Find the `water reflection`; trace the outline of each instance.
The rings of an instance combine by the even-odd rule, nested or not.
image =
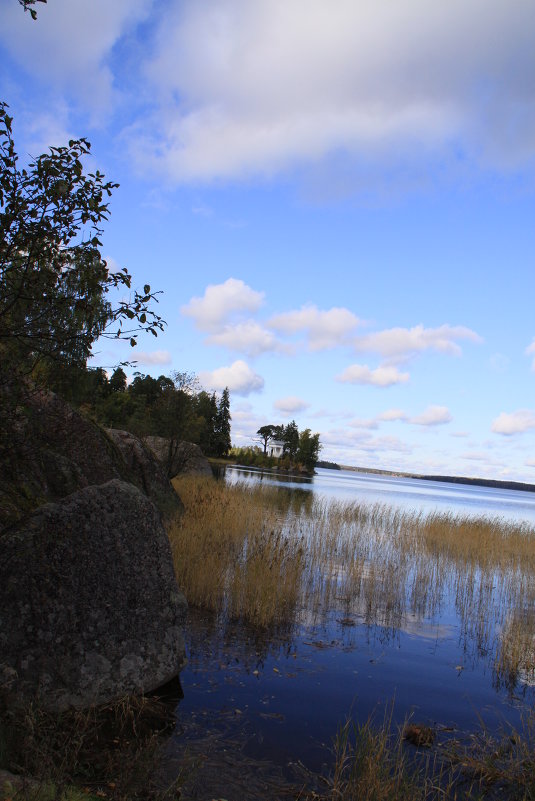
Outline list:
[[[216,613],[192,609],[188,629],[188,666],[183,675],[185,697],[179,708],[181,734],[177,734],[177,750],[200,741],[203,724],[219,749],[230,742],[243,758],[269,757],[283,769],[300,759],[309,769],[319,770],[328,760],[332,737],[349,712],[362,721],[378,706],[395,698],[395,722],[414,712],[418,719],[466,730],[475,727],[481,715],[491,729],[504,719],[518,725],[520,710],[535,701],[535,617],[535,556],[532,552],[533,529],[493,518],[476,522],[470,515],[411,514],[402,505],[327,503],[323,495],[292,479],[281,485],[270,475],[248,470],[227,472],[226,482],[262,483],[278,488],[269,493],[270,509],[276,511],[260,541],[245,537],[231,559],[246,573],[247,558],[260,546],[262,561],[277,537],[291,549],[296,542],[305,554],[296,571],[291,613],[279,624],[250,627],[228,603],[218,603]],[[232,564],[226,571],[224,591],[233,592]],[[465,511],[462,501],[455,511]]]
[[[526,520],[535,525],[535,493],[531,492],[424,480],[340,470],[317,469],[314,478],[303,478],[284,474],[271,470],[236,467],[225,467],[223,475],[228,483],[244,482],[253,483],[259,479],[265,483],[277,486],[285,485],[296,489],[300,487],[323,497],[345,500],[359,500],[366,503],[386,503],[406,509],[421,511],[461,511],[475,516],[486,515],[496,515],[515,520]]]

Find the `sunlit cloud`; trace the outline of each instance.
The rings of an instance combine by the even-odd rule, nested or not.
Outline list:
[[[334,6],[323,0],[259,0],[245,5],[241,0],[174,1],[167,7],[145,72],[154,98],[154,114],[131,131],[131,145],[136,157],[150,170],[155,166],[180,182],[272,174],[342,152],[369,165],[382,164],[392,173],[421,169],[433,157],[456,164],[459,150],[470,160],[504,169],[530,160],[535,149],[532,133],[535,113],[530,83],[523,77],[535,73],[535,58],[529,33],[535,26],[533,7],[529,2],[490,5],[479,0],[467,4],[459,0],[431,7],[423,0],[401,0],[394,5],[358,3],[342,0]],[[418,153],[412,164],[407,152]]]
[[[242,360],[237,360],[231,365],[218,368],[212,371],[201,371],[198,377],[202,386],[209,390],[221,391],[227,386],[231,393],[242,396],[248,396],[249,394],[262,391],[264,384],[264,380],[260,375],[256,373]]]
[[[181,313],[192,318],[197,328],[202,331],[220,333],[219,329],[229,318],[238,313],[247,312],[255,312],[261,307],[264,297],[264,293],[255,291],[241,280],[229,278],[223,284],[215,285],[208,285],[202,297],[194,297],[185,305],[181,306]]]
[[[457,341],[470,341],[476,343],[482,342],[481,337],[470,329],[463,326],[453,326],[445,325],[435,328],[426,328],[422,325],[418,325],[412,328],[393,328],[357,337],[353,341],[353,347],[358,352],[364,352],[375,353],[390,361],[400,361],[405,360],[427,350],[432,350],[456,356],[461,355],[461,349]]]
[[[535,428],[535,411],[528,409],[521,409],[511,413],[502,412],[492,423],[491,428],[493,432],[508,436],[525,432],[531,429]]]
[[[378,428],[378,424],[377,419],[371,418],[355,418],[349,422],[349,426],[353,428],[373,430]]]
[[[392,422],[397,421],[407,421],[407,414],[403,410],[399,409],[389,409],[379,414],[376,419],[380,421]]]
[[[114,85],[114,76],[109,61],[111,51],[120,39],[146,18],[153,5],[153,0],[93,0],[89,3],[80,3],[69,0],[55,0],[39,8],[39,21],[33,24],[16,3],[2,3],[0,7],[0,39],[5,48],[24,70],[28,71],[34,82],[41,82],[46,89],[65,90],[77,104],[81,100],[99,119],[111,110],[117,91]]]
[[[298,412],[303,411],[309,408],[310,404],[301,398],[294,396],[289,396],[276,400],[274,403],[274,408],[281,412],[288,414],[294,414]]]
[[[279,341],[273,333],[255,321],[250,320],[234,325],[226,325],[219,331],[210,335],[206,340],[207,344],[219,346],[254,357],[267,352],[290,352],[290,348]]]
[[[298,310],[275,315],[269,320],[268,325],[278,331],[288,335],[302,333],[306,335],[310,349],[315,351],[337,347],[345,343],[349,335],[359,324],[359,319],[346,308],[333,308],[323,311],[312,305],[308,305]]]
[[[133,361],[134,361],[141,365],[171,365],[172,359],[170,352],[166,350],[161,350],[150,352],[134,350],[133,353]]]
[[[410,375],[406,372],[400,372],[395,366],[379,366],[378,368],[372,369],[366,365],[354,364],[345,369],[341,374],[336,377],[336,380],[342,383],[365,384],[381,387],[388,387],[397,384],[408,382]]]
[[[453,419],[448,408],[444,406],[434,405],[430,405],[423,413],[409,419],[411,423],[422,426],[431,426],[442,425],[448,423]]]

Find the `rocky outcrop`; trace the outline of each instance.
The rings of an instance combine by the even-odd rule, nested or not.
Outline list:
[[[195,474],[211,476],[212,472],[210,464],[198,445],[183,441],[176,442],[167,438],[152,436],[148,436],[143,440],[163,467],[170,479],[179,474],[195,473]]]
[[[176,585],[168,539],[162,525],[160,513],[151,500],[136,487],[116,479],[99,486],[89,486],[56,503],[46,504],[3,533],[0,566],[0,690],[11,699],[37,697],[46,708],[56,710],[105,702],[133,692],[151,691],[177,675],[184,661],[184,643],[182,631],[187,603]]]
[[[171,486],[163,466],[150,448],[145,445],[143,441],[127,431],[115,429],[107,429],[107,433],[120,452],[135,484],[143,490],[156,504],[165,515],[170,517],[179,511],[183,511],[183,505]]]
[[[2,450],[0,462],[0,530],[45,503],[59,500],[84,487],[101,484],[113,479],[120,479],[133,483],[151,498],[166,517],[171,517],[182,510],[182,505],[161,467],[141,442],[131,435],[109,437],[101,427],[81,414],[52,392],[29,389],[24,399],[24,413],[18,426],[12,433],[10,447]]]

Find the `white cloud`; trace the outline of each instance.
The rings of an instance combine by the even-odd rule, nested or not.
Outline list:
[[[487,463],[489,462],[489,454],[482,452],[466,452],[461,454],[460,458],[471,461],[479,461]]]
[[[227,386],[232,394],[247,396],[254,392],[259,392],[263,389],[264,383],[264,379],[256,373],[242,360],[237,360],[231,365],[218,368],[213,371],[201,371],[199,374],[199,381],[207,390],[222,390]]]
[[[469,433],[465,431],[457,431],[453,432],[450,432],[450,436],[457,438],[467,438],[469,435]]]
[[[430,405],[423,413],[410,419],[411,423],[423,426],[431,426],[440,425],[448,423],[453,419],[447,407],[436,405]]]
[[[376,353],[386,359],[393,361],[404,360],[426,350],[433,350],[457,356],[461,354],[461,350],[456,340],[466,340],[478,343],[482,342],[482,338],[470,329],[463,326],[451,326],[446,324],[436,328],[425,328],[421,324],[411,328],[393,328],[357,337],[353,342],[354,349],[358,352]]]
[[[387,387],[395,384],[406,383],[409,379],[409,373],[403,373],[393,366],[380,366],[375,369],[371,369],[366,365],[354,364],[345,369],[341,374],[336,377],[336,380],[343,383],[366,384],[382,387]]]
[[[209,336],[206,340],[207,344],[225,347],[231,350],[244,353],[251,357],[257,356],[264,352],[283,351],[288,352],[288,348],[278,341],[272,332],[266,329],[252,319],[235,325],[227,325],[220,331]]]
[[[349,333],[355,329],[359,324],[358,318],[346,308],[334,307],[326,311],[321,311],[314,305],[308,305],[298,310],[276,315],[269,320],[269,326],[288,335],[295,334],[301,332],[306,332],[310,349],[314,351],[332,348],[342,344],[346,341]]]
[[[377,419],[371,418],[355,418],[348,423],[352,428],[373,430],[378,428],[378,424]]]
[[[192,298],[189,303],[181,307],[181,313],[194,319],[196,327],[200,330],[218,334],[221,326],[234,314],[246,311],[251,312],[257,311],[263,303],[264,293],[255,291],[241,280],[229,278],[222,284],[208,286],[203,296]]]
[[[133,351],[133,358],[138,364],[151,365],[170,365],[172,360],[170,352],[166,350],[160,350],[151,352],[139,351]]]
[[[535,358],[535,338],[534,341],[527,347],[525,351],[527,355],[534,355]],[[535,359],[534,357],[532,364],[532,370],[534,370],[535,372]]]
[[[88,3],[81,3],[70,0],[56,0],[38,8],[38,21],[33,23],[16,3],[2,3],[0,9],[0,40],[11,55],[31,76],[32,82],[41,81],[45,87],[53,90],[66,89],[78,102],[82,97],[85,104],[99,113],[111,109],[114,92],[113,74],[108,62],[108,58],[114,46],[122,36],[147,16],[152,6],[152,0],[92,0]]]
[[[535,427],[535,411],[527,409],[521,409],[511,413],[502,412],[492,423],[491,430],[495,433],[509,436],[515,434],[524,432]]]
[[[259,0],[249,4],[241,0],[173,0],[162,15],[151,62],[146,67],[156,106],[148,135],[146,119],[135,132],[138,156],[151,168],[154,162],[178,181],[269,173],[337,152],[349,153],[368,163],[387,158],[395,164],[404,163],[408,149],[417,150],[420,165],[436,154],[453,162],[459,152],[474,160],[499,166],[528,162],[535,150],[535,105],[529,76],[535,73],[535,58],[531,33],[535,28],[535,8],[531,0],[489,4],[487,0],[455,1],[431,5],[425,0],[399,0],[395,4],[318,0]]]
[[[276,400],[274,403],[274,408],[281,412],[290,414],[303,411],[311,405],[302,399],[295,396],[289,396]]]
[[[382,421],[403,421],[407,420],[407,415],[403,410],[397,409],[392,409],[384,411],[377,416],[377,420]]]
[[[525,461],[525,465],[531,467],[535,467],[535,459],[528,459]]]

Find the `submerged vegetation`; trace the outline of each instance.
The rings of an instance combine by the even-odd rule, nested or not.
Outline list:
[[[535,530],[527,524],[438,512],[427,514],[402,511],[383,504],[367,505],[324,500],[309,492],[258,484],[231,484],[186,476],[173,482],[185,505],[185,514],[169,531],[178,579],[192,605],[211,610],[223,622],[232,619],[286,635],[301,625],[335,621],[342,625],[380,626],[384,636],[396,636],[399,631],[413,632],[420,623],[439,622],[452,598],[459,622],[461,645],[468,659],[485,659],[492,671],[495,686],[518,696],[519,689],[535,683]],[[482,729],[468,733],[411,724],[394,726],[391,706],[382,719],[371,718],[363,723],[350,719],[339,731],[334,744],[334,765],[323,789],[301,792],[303,801],[437,801],[441,799],[535,799],[535,720],[527,715],[519,732],[505,727],[498,733]]]
[[[425,619],[437,619],[448,595],[453,594],[466,648],[475,647],[478,652],[494,653],[495,681],[512,689],[520,678],[527,682],[535,679],[535,648],[532,611],[535,600],[535,531],[527,524],[507,522],[498,517],[477,519],[445,513],[417,514],[380,504],[368,505],[325,500],[305,491],[289,492],[270,486],[227,485],[208,479],[185,477],[173,481],[185,505],[186,513],[169,531],[178,580],[191,604],[260,626],[293,626],[305,618],[318,622],[330,615],[342,615],[345,619],[397,631]]]

